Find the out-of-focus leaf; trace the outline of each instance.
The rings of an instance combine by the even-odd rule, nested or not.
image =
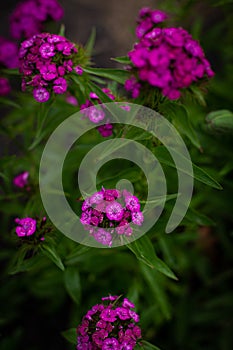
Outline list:
[[[140,343],[136,345],[135,349],[138,350],[160,350],[159,348],[152,344],[144,340],[140,341]]]
[[[63,271],[65,270],[65,268],[61,259],[59,255],[54,246],[50,245],[44,244],[40,247],[42,252],[46,257],[47,257],[54,263]]]
[[[163,276],[158,276],[158,272],[150,268],[144,264],[140,264],[141,270],[143,275],[149,286],[151,290],[155,300],[158,304],[162,312],[166,319],[170,319],[171,315],[171,308],[169,303],[167,299],[167,295],[166,294],[159,278]]]
[[[205,171],[193,163],[192,164],[194,176],[195,179],[211,187],[218,189],[222,189],[222,186]],[[177,168],[175,164],[172,162],[171,157],[167,149],[163,146],[157,146],[153,151],[153,152],[161,163],[163,163],[174,168]],[[178,169],[190,175],[187,171],[186,169]],[[182,157],[182,154],[178,156]]]
[[[80,304],[81,292],[81,285],[79,273],[77,267],[70,267],[72,266],[65,268],[64,276],[64,280],[66,289],[70,296],[76,304]]]
[[[173,272],[171,270],[162,260],[157,257],[155,253],[154,248],[150,240],[147,236],[145,236],[127,245],[128,248],[136,255],[137,259],[141,261],[152,269],[156,269],[157,270],[168,277],[177,280],[177,278]]]
[[[77,333],[76,328],[72,328],[67,330],[66,330],[61,333],[64,338],[69,342],[72,344],[77,344]]]
[[[67,256],[65,260],[65,264],[68,266],[76,264],[76,263],[81,261],[86,254],[91,250],[91,248],[80,244]]]
[[[185,218],[192,222],[193,222],[199,225],[208,226],[215,226],[215,222],[203,214],[200,213],[193,209],[189,208],[188,212],[186,214]]]
[[[172,118],[173,123],[175,127],[177,127],[178,130],[189,138],[193,145],[200,149],[201,147],[199,140],[196,133],[189,120],[186,108],[182,105],[176,103],[168,102],[161,105],[161,111],[166,115],[167,115]]]
[[[83,70],[87,73],[92,75],[96,75],[107,79],[115,81],[121,84],[124,84],[126,79],[128,79],[130,76],[130,72],[126,70],[117,69],[109,68],[84,68]]]
[[[0,104],[2,104],[13,107],[18,109],[22,108],[21,106],[11,99],[0,97]]]

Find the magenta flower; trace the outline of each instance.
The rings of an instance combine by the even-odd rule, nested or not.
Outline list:
[[[106,245],[110,247],[112,244],[112,237],[110,233],[105,230],[101,228],[99,229],[94,233],[94,237],[96,241],[104,245]]]
[[[43,79],[47,81],[50,81],[56,78],[57,76],[57,69],[55,64],[53,63],[54,64],[42,65],[40,69],[39,69]]]
[[[114,338],[106,338],[108,339],[104,340],[102,348],[102,350],[117,350],[119,349],[119,345],[118,341]]]
[[[93,106],[89,108],[88,115],[90,121],[94,123],[98,123],[105,118],[105,112],[100,108]]]
[[[66,91],[68,86],[67,83],[66,79],[65,79],[61,77],[54,80],[53,85],[54,83],[53,87],[53,91],[57,94],[64,94]]]
[[[27,186],[28,184],[28,182],[29,172],[25,171],[14,177],[13,182],[16,187],[23,188]]]
[[[11,90],[11,87],[8,79],[3,77],[0,77],[0,96],[5,96],[9,94]]]
[[[85,230],[89,231],[90,234],[95,240],[104,245],[111,246],[114,238],[119,240],[121,236],[130,237],[133,233],[132,222],[136,225],[141,226],[144,220],[143,214],[140,210],[140,204],[138,198],[128,191],[125,190],[121,191],[114,189],[106,189],[102,188],[102,190],[95,193],[91,196],[86,198],[82,205],[82,212],[80,221],[83,225]]]
[[[140,224],[141,226],[144,220],[144,217],[142,213],[140,212],[133,212],[132,215],[132,222],[135,224],[140,226]]]
[[[64,94],[68,88],[68,79],[75,66],[76,67],[80,60],[76,46],[65,38],[58,35],[46,33],[40,33],[42,34],[35,35],[29,39],[22,42],[19,52],[19,70],[22,75],[23,84],[22,85],[22,90],[37,88],[33,94],[35,99],[39,102],[45,102],[49,99],[51,94]],[[81,52],[81,56],[84,58],[85,54]],[[41,89],[46,87],[46,91]],[[41,96],[43,91],[45,96]],[[81,69],[80,65],[77,66]]]
[[[50,96],[50,94],[47,89],[43,88],[42,86],[41,88],[37,88],[33,90],[33,95],[34,99],[38,102],[43,103],[49,100]]]
[[[36,230],[36,226],[37,224],[36,220],[33,219],[29,217],[27,217],[22,219],[16,218],[15,221],[18,225],[16,228],[16,233],[18,237],[22,237],[29,236],[34,234]]]
[[[113,220],[120,221],[122,218],[124,213],[123,208],[120,203],[114,202],[107,205],[106,210],[106,215],[109,220]]]
[[[19,63],[18,60],[18,49],[17,44],[8,40],[4,38],[0,37],[0,65],[7,68],[17,68]]]
[[[82,114],[86,117],[88,117],[90,121],[94,123],[98,123],[103,120],[104,120],[105,116],[105,113],[103,107],[95,104],[91,101],[94,100],[100,104],[101,104],[101,101],[95,92],[90,92],[89,96],[91,100],[86,100],[86,102],[80,106],[80,110]],[[105,124],[98,126],[97,129],[101,135],[101,136],[106,137],[108,137],[112,135],[113,131],[113,125],[109,123],[108,124],[108,119]],[[116,98],[115,97],[108,88],[102,88],[102,90],[110,99],[114,100]]]
[[[10,18],[10,28],[12,37],[16,39],[27,38],[32,36],[41,32],[43,28],[43,23],[50,19],[55,21],[59,21],[63,16],[64,12],[61,6],[57,0],[28,0],[21,2],[17,5]]]
[[[137,343],[141,338],[141,328],[137,325],[139,318],[135,311],[124,307],[122,302],[120,301],[120,297],[114,296],[110,296],[108,297],[103,297],[102,300],[104,304],[98,304],[91,308],[83,318],[81,323],[77,329],[77,349],[82,349],[84,344],[88,344],[88,349],[106,349],[104,350],[113,349],[134,349]],[[132,313],[133,317],[129,314]],[[129,301],[129,303],[134,304]]]
[[[98,127],[97,128],[97,129],[103,138],[104,137],[108,137],[112,135],[113,133],[113,125],[111,123],[107,123],[107,124],[102,125]]]
[[[131,93],[132,98],[137,98],[140,93],[140,89],[141,85],[146,83],[160,90],[164,96],[170,99],[178,99],[181,95],[181,90],[189,87],[192,83],[199,84],[205,79],[211,78],[214,74],[209,63],[206,59],[203,50],[198,42],[185,30],[181,28],[159,28],[158,24],[165,21],[167,16],[164,12],[157,10],[152,10],[148,8],[143,8],[140,12],[136,32],[139,42],[135,44],[133,50],[127,53],[132,63],[132,71],[137,75],[132,77],[125,82],[125,89]]]

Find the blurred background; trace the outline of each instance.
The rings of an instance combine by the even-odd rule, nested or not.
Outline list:
[[[135,21],[140,7],[147,6],[167,11],[174,19],[174,25],[184,27],[200,42],[216,74],[206,96],[206,106],[200,106],[190,102],[188,107],[203,147],[202,153],[194,148],[190,150],[191,155],[201,167],[209,171],[223,186],[222,192],[195,183],[194,203],[201,213],[209,218],[209,222],[204,216],[199,218],[198,229],[190,224],[184,233],[182,227],[170,235],[165,236],[162,227],[150,234],[154,239],[156,251],[176,273],[179,279],[177,283],[154,272],[154,280],[148,280],[145,268],[138,264],[136,259],[123,250],[99,251],[93,250],[83,258],[70,259],[68,263],[80,270],[81,295],[79,304],[75,304],[66,292],[63,273],[46,260],[40,263],[40,267],[28,272],[9,275],[7,268],[9,259],[15,252],[15,245],[7,236],[11,216],[10,211],[7,219],[7,205],[3,213],[4,217],[1,227],[1,242],[4,248],[0,254],[2,269],[0,297],[1,305],[0,330],[0,350],[73,349],[59,333],[71,327],[76,327],[82,316],[93,303],[94,305],[103,294],[125,292],[136,301],[141,315],[145,338],[164,350],[200,350],[233,350],[233,297],[232,293],[233,277],[233,217],[233,187],[232,183],[233,167],[233,148],[232,133],[224,130],[208,130],[205,124],[205,118],[208,112],[220,109],[228,109],[233,111],[233,3],[229,0],[207,0],[203,1],[181,0],[177,1],[167,0],[156,1],[136,0],[59,0],[65,11],[63,21],[67,37],[75,42],[86,43],[93,27],[96,28],[96,41],[93,60],[98,67],[113,67],[117,65],[110,58],[127,54],[135,41]],[[18,1],[8,0],[0,3],[0,28],[1,36],[9,37],[8,18]]]

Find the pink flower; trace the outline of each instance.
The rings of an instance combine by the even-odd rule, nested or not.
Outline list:
[[[3,77],[0,77],[0,96],[5,96],[9,94],[11,90],[11,87],[8,79]]]
[[[18,237],[22,237],[29,236],[34,234],[36,230],[36,224],[37,224],[36,220],[33,219],[29,217],[25,217],[27,218],[19,219],[15,219],[15,221],[18,225],[16,228],[16,233]]]
[[[53,87],[53,91],[57,94],[62,94],[66,92],[68,86],[67,83],[66,79],[65,79],[61,77],[56,79],[55,79],[53,83],[54,84]]]
[[[21,173],[18,175],[14,177],[13,182],[16,187],[23,188],[27,186],[28,182],[29,172],[25,171],[26,172]]]
[[[112,244],[112,237],[110,233],[105,230],[101,228],[97,230],[98,231],[94,233],[94,238],[100,243],[104,245],[111,246]]]
[[[132,215],[132,222],[137,225],[141,226],[144,220],[144,217],[142,213],[140,212],[133,212]]]
[[[41,57],[42,57],[46,59],[52,57],[56,54],[54,50],[55,50],[55,48],[53,44],[45,43],[41,45],[39,51],[41,55]]]
[[[33,90],[33,96],[37,102],[43,103],[47,101],[48,101],[49,97],[50,97],[50,93],[45,88],[41,87],[42,88],[37,88]]]
[[[106,210],[106,215],[109,220],[113,220],[120,221],[122,219],[123,215],[123,209],[120,203],[114,202],[107,205]]]
[[[118,341],[114,338],[106,338],[108,339],[104,340],[102,348],[102,350],[117,350],[119,349],[119,345]]]

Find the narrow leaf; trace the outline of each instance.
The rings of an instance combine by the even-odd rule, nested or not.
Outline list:
[[[128,79],[130,76],[130,72],[126,70],[117,69],[109,68],[84,68],[83,70],[87,73],[92,74],[90,75],[95,75],[111,80],[115,81],[121,84],[124,84],[126,79]]]
[[[67,267],[64,274],[64,278],[65,286],[69,295],[76,304],[80,304],[81,292],[81,285],[79,273],[77,267]]]
[[[89,56],[91,56],[93,51],[94,46],[96,38],[96,30],[94,27],[91,32],[90,36],[85,46],[85,50]]]
[[[205,171],[193,163],[192,164],[195,179],[211,187],[218,189],[222,189],[222,186]],[[153,152],[161,163],[165,164],[174,168],[178,168],[176,166],[171,159],[171,157],[167,149],[163,146],[157,146],[153,151]],[[179,167],[179,170],[184,172],[191,176],[186,169],[180,169]],[[178,156],[182,157],[182,154]]]
[[[72,328],[67,330],[66,330],[61,333],[64,338],[69,342],[72,344],[77,344],[77,333],[76,328]]]
[[[111,58],[111,60],[115,61],[122,64],[126,64],[127,65],[132,63],[128,56],[120,56],[122,57]]]
[[[153,245],[152,244],[150,239],[146,236],[143,237],[127,245],[128,248],[134,253],[138,260],[142,261],[145,265],[149,266],[151,269],[155,269],[168,277],[173,278],[171,279],[177,280],[177,278],[170,268],[159,258],[156,256]]]
[[[63,271],[65,270],[65,268],[60,257],[57,252],[54,246],[49,246],[45,244],[44,243],[41,247],[41,250],[43,254],[47,257],[54,263]]]

